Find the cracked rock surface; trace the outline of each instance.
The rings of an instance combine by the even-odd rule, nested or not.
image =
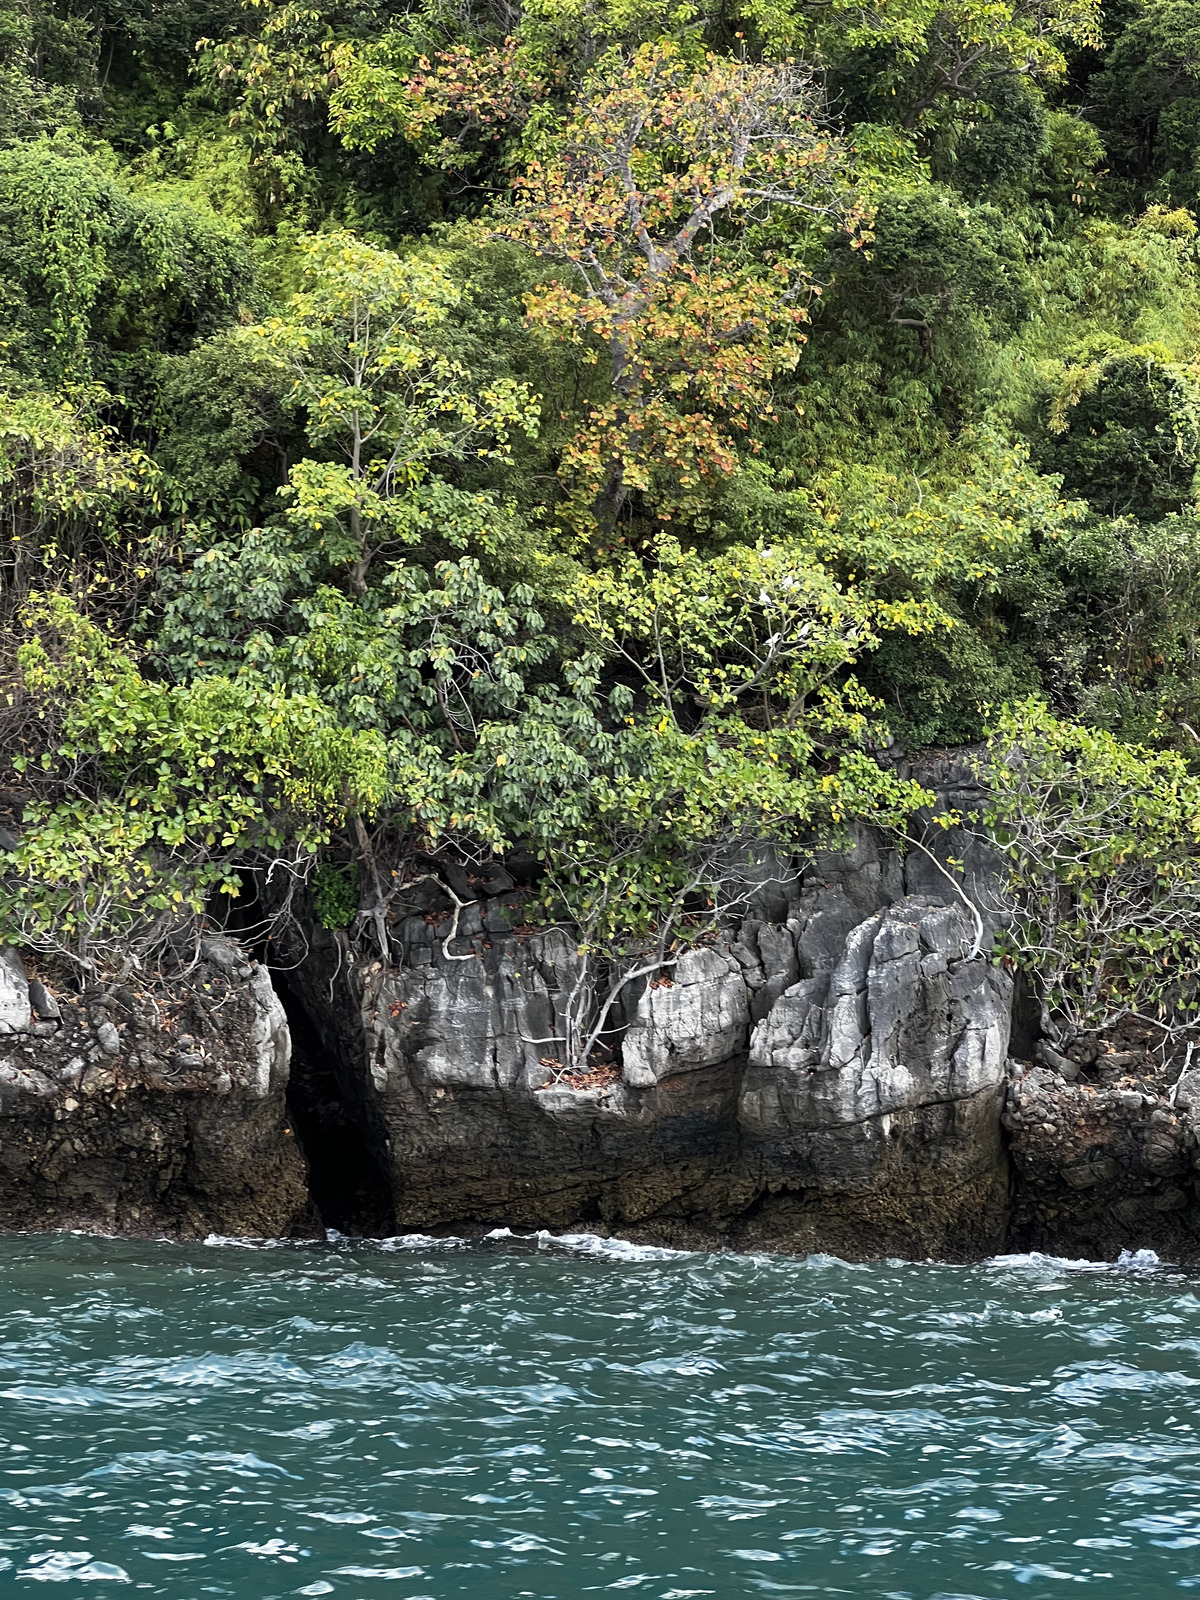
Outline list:
[[[1169,1260],[1194,1261],[1200,1256],[1200,1070],[1178,1074],[1140,1051],[1107,1050],[1083,1067],[1065,1057],[1069,1076],[1052,1066],[1012,1061],[1004,1123],[1010,1137],[1016,1180],[1012,1233],[1014,1247],[1084,1258],[1110,1257],[1117,1249],[1153,1249]]]
[[[910,893],[902,864],[865,834],[846,852],[820,854],[800,873],[770,883],[737,930],[687,952],[656,982],[631,985],[613,1011],[613,1027],[596,1070],[570,1078],[555,1069],[564,1000],[577,972],[573,940],[523,925],[519,898],[499,894],[452,923],[449,901],[430,903],[396,930],[404,959],[346,969],[342,951],[316,941],[294,979],[314,1016],[333,987],[347,997],[326,1040],[362,1083],[400,1227],[601,1226],[661,1239],[869,1255],[975,1256],[1005,1247],[1010,1169],[1000,1123],[1012,997],[1009,976],[974,949],[974,928],[962,908],[931,888],[923,865],[920,890]]]

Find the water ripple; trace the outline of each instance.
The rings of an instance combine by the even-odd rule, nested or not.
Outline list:
[[[477,1241],[405,1236],[371,1245],[334,1236],[324,1246],[216,1239],[188,1248],[69,1236],[9,1239],[0,1278],[0,1579],[8,1593],[57,1582],[67,1594],[111,1586],[175,1600],[280,1600],[295,1594],[357,1600],[572,1600],[609,1591],[669,1600],[750,1595],[846,1595],[858,1600],[1004,1600],[1085,1585],[1116,1600],[1155,1600],[1200,1586],[1200,1293],[1190,1279],[1144,1252],[1107,1265],[1036,1256],[998,1258],[975,1269],[675,1252],[602,1239],[495,1233]]]

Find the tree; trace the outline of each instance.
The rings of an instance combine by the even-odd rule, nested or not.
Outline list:
[[[812,709],[828,692],[831,717],[839,697],[847,707],[849,690],[838,675],[878,643],[881,628],[900,628],[915,634],[927,631],[940,620],[936,609],[917,601],[888,602],[870,598],[837,580],[798,541],[752,547],[741,545],[706,559],[664,533],[655,540],[651,562],[629,553],[579,580],[576,616],[601,651],[619,660],[647,698],[648,712],[693,732],[706,718],[728,748],[743,733],[759,746],[772,734],[808,739]],[[862,737],[867,724],[852,716],[843,731]]]
[[[1073,401],[1050,419],[1051,426],[1039,452],[1043,468],[1061,474],[1066,492],[1085,498],[1098,511],[1114,516],[1129,515],[1151,522],[1194,503],[1196,470],[1200,467],[1200,392],[1193,367],[1161,360],[1155,353],[1118,355],[1076,372]]]
[[[212,894],[238,895],[241,871],[294,855],[301,866],[348,810],[375,809],[386,797],[386,753],[377,735],[341,729],[319,699],[216,677],[177,687],[145,678],[131,652],[59,594],[31,601],[22,618],[23,640],[3,668],[3,778],[6,791],[21,798],[21,836],[15,846],[0,853],[0,939],[66,955],[84,971],[155,959],[173,937],[197,925]]]
[[[85,17],[57,14],[52,7],[20,0],[0,0],[0,144],[35,137],[60,127],[75,128],[79,125],[78,94],[90,87],[94,69],[94,48]]]
[[[246,241],[212,213],[179,197],[148,196],[115,174],[107,161],[64,142],[39,140],[0,149],[0,260],[5,330],[3,365],[48,386],[136,376],[150,352],[179,349],[229,323],[251,281]]]
[[[871,757],[881,744],[977,737],[983,708],[1040,690],[1079,721],[1189,753],[1196,734],[1195,355],[1200,318],[1194,218],[1199,118],[1192,0],[1110,14],[1101,66],[1094,0],[741,0],[707,11],[688,0],[541,0],[493,4],[176,0],[55,10],[47,0],[0,0],[0,646],[6,807],[24,808],[20,862],[5,891],[32,932],[71,917],[93,959],[159,939],[152,901],[175,878],[186,919],[232,874],[324,860],[324,910],[386,955],[401,884],[451,853],[480,865],[514,848],[542,856],[540,910],[628,1000],[632,973],[734,908],[729,861],[764,838],[780,850],[851,815],[898,819],[906,798]],[[183,76],[198,31],[207,32],[191,88]]]
[[[793,65],[761,66],[708,56],[697,66],[672,45],[658,44],[607,57],[587,79],[566,123],[550,135],[517,184],[517,207],[501,228],[565,270],[563,276],[529,298],[529,315],[565,339],[585,342],[590,361],[606,360],[610,397],[596,401],[566,454],[563,471],[572,492],[577,522],[591,518],[608,533],[632,492],[640,490],[664,517],[694,505],[702,485],[736,470],[735,438],[771,409],[771,379],[797,361],[816,285],[795,244],[758,232],[777,211],[830,226],[853,226],[853,202],[845,180],[845,158],[836,142],[820,128],[821,99],[811,74]]]
[[[596,775],[593,806],[604,838],[637,838],[644,880],[620,891],[624,926],[655,926],[665,898],[693,891],[697,860],[708,859],[712,841],[760,836],[792,840],[817,822],[838,826],[850,816],[900,814],[918,804],[913,786],[895,780],[862,752],[878,730],[871,719],[879,708],[846,671],[878,642],[877,629],[887,626],[920,633],[934,624],[921,605],[876,603],[839,584],[795,546],[736,548],[705,560],[664,533],[655,540],[652,560],[627,554],[579,582],[576,618],[602,659],[620,670],[611,705],[619,718],[620,770]]]
[[[870,290],[882,296],[890,325],[914,331],[927,358],[932,354],[936,334],[943,333],[961,341],[971,338],[973,324],[1006,332],[1025,319],[1030,308],[1030,285],[1019,234],[1007,224],[1001,212],[993,206],[967,207],[956,194],[930,186],[914,192],[884,195],[875,214],[869,258],[860,264]]]
[[[1108,733],[1057,721],[1043,704],[1031,699],[998,716],[981,772],[990,787],[984,825],[1008,862],[998,909],[1006,916],[1001,947],[1029,973],[1052,1018],[1068,1034],[1103,1033],[1128,1016],[1149,1022],[1169,1035],[1196,1026],[1200,1009],[1200,780],[1181,755],[1125,744]]]
[[[900,5],[867,6],[860,0],[834,0],[827,6],[812,6],[805,0],[743,0],[736,12],[770,54],[800,54],[829,63],[832,87],[860,105],[868,101],[877,110],[861,120],[896,122],[909,133],[927,136],[965,110],[970,115],[1022,81],[1054,83],[1066,76],[1068,48],[1101,43],[1099,0],[906,0]]]
[[[822,98],[813,73],[793,63],[757,64],[697,52],[666,40],[604,51],[565,92],[538,17],[519,35],[500,44],[447,49],[405,73],[382,44],[366,56],[346,53],[333,115],[349,144],[371,148],[389,128],[426,143],[429,129],[524,130],[513,206],[500,212],[499,232],[528,246],[557,269],[554,278],[526,300],[530,318],[605,370],[605,380],[564,454],[561,476],[569,492],[568,515],[576,527],[608,536],[632,496],[639,495],[663,517],[697,509],[707,488],[737,470],[740,438],[772,410],[772,380],[797,361],[818,287],[806,257],[818,248],[810,234],[854,227],[858,216],[844,151],[825,125]],[[438,164],[462,165],[461,143],[449,136],[429,154]]]
[[[300,627],[254,656],[244,672],[284,694],[320,702],[343,729],[376,732],[386,743],[390,800],[375,838],[349,814],[347,846],[362,863],[363,923],[372,929],[381,953],[390,953],[387,923],[419,861],[445,850],[478,862],[520,846],[541,859],[544,919],[576,930],[582,960],[611,959],[639,948],[725,872],[719,861],[742,839],[797,837],[797,831],[861,814],[896,815],[920,802],[861,751],[871,732],[872,702],[843,676],[885,625],[919,630],[932,624],[925,607],[865,601],[790,549],[738,550],[711,564],[663,537],[649,565],[630,554],[578,583],[572,599],[584,649],[570,655],[520,585],[505,594],[487,583],[470,557],[423,568],[393,562],[364,600],[325,585],[293,608]]]
[[[1197,195],[1197,155],[1200,150],[1200,15],[1191,0],[1169,0],[1164,4],[1138,10],[1115,39],[1093,84],[1101,125],[1120,167],[1142,179],[1161,175],[1178,203],[1192,203]]]
[[[436,465],[504,452],[510,429],[536,430],[537,405],[524,385],[505,378],[477,393],[464,370],[438,350],[436,336],[457,305],[458,292],[434,261],[375,249],[344,232],[310,236],[299,245],[302,284],[282,313],[239,333],[291,380],[285,400],[305,411],[309,444],[335,456],[309,456],[291,469],[286,492],[289,524],[319,548],[331,566],[344,569],[352,592],[365,595],[371,566],[382,553],[414,544],[420,538],[421,496]]]
[[[202,36],[197,42],[197,71],[218,95],[234,100],[228,121],[248,146],[251,167],[260,181],[262,209],[268,218],[278,219],[286,204],[302,195],[311,180],[303,156],[307,144],[324,130],[326,101],[333,83],[333,54],[338,39],[338,14],[288,0],[274,6],[267,0],[248,0],[247,9],[257,14],[253,30],[222,41]]]
[[[612,1031],[626,989],[670,972],[679,950],[717,932],[743,911],[757,883],[751,865],[771,846],[786,860],[812,832],[835,832],[852,818],[902,828],[913,811],[933,798],[914,783],[886,772],[864,753],[876,708],[844,671],[876,642],[879,625],[925,631],[931,622],[920,606],[879,604],[843,588],[795,548],[738,548],[707,562],[664,534],[655,541],[652,564],[628,554],[578,584],[576,618],[602,658],[619,665],[627,681],[609,699],[619,725],[597,744],[584,804],[568,818],[547,809],[532,813],[521,835],[542,861],[542,912],[568,929],[575,941],[575,976],[563,1000],[561,1037],[533,1042],[554,1045],[556,1065],[567,1075],[585,1071],[597,1043]]]
[[[17,603],[26,599],[39,567],[53,570],[73,561],[80,568],[120,531],[122,515],[153,495],[153,465],[141,450],[126,448],[113,428],[99,421],[95,413],[106,396],[95,389],[77,389],[68,401],[41,392],[13,393],[0,389],[0,550],[0,617],[10,617]]]
[[[919,128],[928,115],[945,102],[984,103],[996,88],[1021,78],[1058,79],[1066,70],[1063,46],[1100,43],[1099,6],[1096,0],[1010,0],[997,5],[978,0],[959,0],[947,5],[934,2],[913,10],[927,18],[919,47],[911,50],[913,90],[903,118],[904,128]]]

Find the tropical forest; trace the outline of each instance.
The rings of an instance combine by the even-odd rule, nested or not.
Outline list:
[[[988,828],[1011,868],[1009,945],[1082,1024],[1195,1006],[1177,973],[1200,947],[1200,7],[1191,0],[686,0],[136,1],[2,0],[0,51],[0,937],[88,975],[153,962],[186,925],[244,925],[302,894],[320,925],[386,953],[396,886],[450,861],[474,879],[507,863],[529,885],[528,922],[568,926],[595,951],[698,938],[721,911],[732,858],[748,839],[786,847],[865,823],[907,839],[921,807],[920,752],[969,745],[990,777]]]

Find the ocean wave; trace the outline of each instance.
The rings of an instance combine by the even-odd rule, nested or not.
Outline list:
[[[607,1238],[590,1234],[554,1234],[544,1229],[528,1234],[518,1234],[508,1227],[492,1229],[484,1238],[488,1241],[514,1240],[518,1242],[535,1243],[539,1247],[561,1248],[572,1254],[629,1262],[647,1262],[689,1258],[705,1253],[664,1247],[637,1244],[623,1238]]]
[[[1082,1258],[1059,1257],[1036,1251],[1026,1253],[998,1255],[989,1258],[981,1264],[988,1268],[1017,1269],[1030,1269],[1053,1272],[1089,1272],[1094,1273],[1135,1271],[1139,1272],[1156,1271],[1168,1266],[1154,1251],[1147,1249],[1132,1251],[1123,1249],[1116,1261],[1099,1261]]]

